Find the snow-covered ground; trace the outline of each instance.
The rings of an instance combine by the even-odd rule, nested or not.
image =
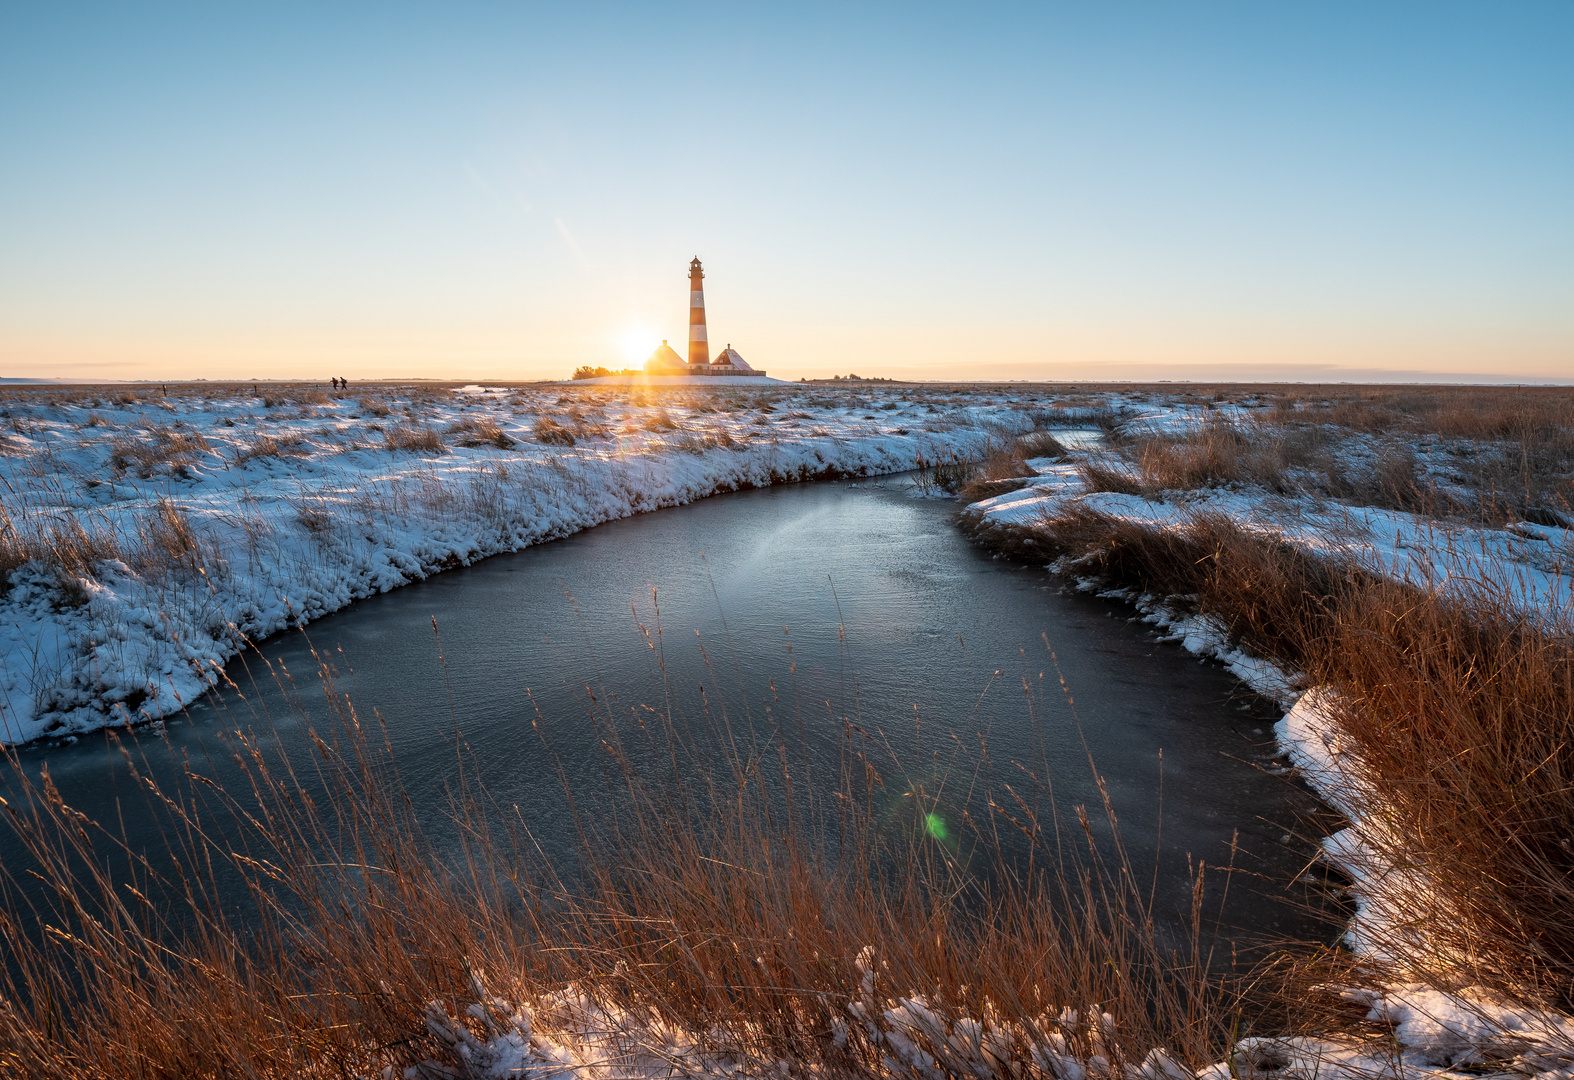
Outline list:
[[[974,457],[1033,425],[1030,395],[888,387],[741,388],[363,387],[339,395],[302,387],[148,387],[17,392],[0,401],[0,567],[5,572],[0,601],[0,730],[9,744],[170,715],[211,684],[245,637],[254,640],[452,566],[564,536],[605,521],[741,488],[834,475],[871,475],[912,469],[945,457]]]
[[[1317,486],[1306,468],[1287,467],[1280,490],[1270,491],[1251,483],[1227,483],[1141,495],[1087,490],[1078,463],[1091,458],[1112,471],[1141,479],[1141,470],[1127,458],[1101,453],[1084,439],[1063,443],[1070,452],[1064,460],[1032,459],[1022,488],[970,505],[966,511],[978,524],[1026,527],[1076,506],[1137,525],[1171,529],[1203,515],[1223,516],[1249,529],[1273,535],[1318,554],[1351,562],[1374,572],[1423,586],[1459,587],[1485,586],[1500,594],[1515,594],[1530,613],[1563,615],[1574,610],[1574,529],[1520,520],[1494,529],[1299,490]],[[1378,469],[1384,452],[1414,455],[1417,482],[1431,490],[1472,499],[1480,493],[1463,490],[1455,462],[1493,452],[1497,447],[1478,441],[1396,432],[1384,440],[1324,423],[1318,434],[1327,444],[1327,463],[1343,474],[1358,476]],[[1184,403],[1157,394],[1110,394],[1104,399],[1124,436],[1181,435],[1221,423],[1236,424],[1253,439],[1274,439],[1272,413],[1265,427],[1258,427],[1269,399],[1252,396],[1236,402]]]
[[[1153,497],[1110,492],[1088,492],[1075,464],[1039,462],[1040,471],[1021,488],[972,505],[968,511],[988,523],[1030,527],[1075,505],[1121,521],[1159,529],[1178,527],[1203,515],[1222,516],[1252,530],[1268,533],[1319,554],[1351,562],[1387,576],[1419,585],[1463,588],[1481,586],[1517,595],[1528,611],[1548,614],[1574,611],[1574,530],[1518,521],[1500,529],[1475,527],[1398,510],[1346,505],[1308,497],[1289,497],[1255,489],[1206,489],[1166,493]]]
[[[846,1044],[849,1028],[859,1028],[880,1055],[875,1075],[912,1080],[1052,1078],[1063,1080],[1514,1080],[1530,1076],[1566,1080],[1574,1057],[1574,1020],[1557,1014],[1520,1008],[1481,993],[1445,993],[1418,985],[1350,993],[1349,999],[1367,1008],[1367,1018],[1391,1026],[1392,1038],[1369,1039],[1252,1037],[1241,1040],[1227,1059],[1194,1073],[1160,1046],[1133,1063],[1119,1060],[1119,1022],[1095,1003],[1052,1009],[1028,1021],[960,1014],[914,988],[902,993],[878,980],[880,959],[868,948],[856,961],[860,982],[847,990],[844,1016],[830,1023],[837,1046]],[[439,1000],[428,1005],[426,1028],[449,1046],[477,1080],[531,1077],[541,1080],[656,1080],[667,1077],[814,1076],[820,1071],[798,1062],[764,1058],[716,1031],[693,1032],[663,1021],[655,1010],[595,999],[573,984],[529,1006],[491,995],[477,978],[472,1003],[461,1019]],[[406,1078],[444,1074],[416,1067],[405,1071]]]

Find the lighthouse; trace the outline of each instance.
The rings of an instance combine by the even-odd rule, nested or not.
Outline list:
[[[690,301],[688,363],[691,367],[710,364],[706,327],[703,287],[703,273],[700,260],[696,257],[690,263]]]
[[[690,305],[688,355],[687,362],[664,340],[645,363],[645,374],[652,376],[765,377],[766,372],[752,367],[729,345],[713,360],[709,352],[703,292],[703,272],[700,260],[696,256],[690,263]]]

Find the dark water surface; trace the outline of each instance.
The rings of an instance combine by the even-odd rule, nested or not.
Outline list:
[[[1062,811],[1082,802],[1097,816],[1099,799],[1081,738],[1105,778],[1135,863],[1150,874],[1162,815],[1156,908],[1161,917],[1178,918],[1190,907],[1190,861],[1238,865],[1224,907],[1209,906],[1227,925],[1270,936],[1327,934],[1279,897],[1312,851],[1282,835],[1314,805],[1305,793],[1269,771],[1273,714],[1220,669],[1160,643],[1122,607],[1062,593],[1042,570],[1015,567],[971,546],[950,522],[953,504],[912,498],[905,477],[871,481],[793,485],[727,495],[620,521],[371,598],[264,645],[228,668],[245,697],[229,691],[137,744],[155,772],[170,771],[165,746],[217,779],[235,778],[229,730],[267,718],[287,746],[304,746],[306,724],[327,716],[311,650],[329,657],[361,715],[382,715],[409,793],[437,817],[456,770],[455,729],[462,731],[497,802],[518,809],[551,854],[567,855],[575,837],[557,770],[559,762],[583,809],[605,787],[606,759],[591,709],[632,718],[641,706],[671,707],[682,723],[719,726],[722,710],[743,753],[784,745],[831,783],[843,752],[844,715],[867,733],[893,815],[900,816],[904,791],[949,794],[953,808],[985,774],[1025,791],[1019,767],[1047,771]],[[45,761],[66,802],[100,821],[122,820],[132,846],[155,851],[165,841],[135,808],[143,803],[118,755],[100,734],[71,747],[21,751],[30,774]],[[267,677],[265,659],[294,678],[296,704]],[[1051,648],[1075,703],[1075,715],[1058,683]],[[0,858],[20,859],[8,834]]]

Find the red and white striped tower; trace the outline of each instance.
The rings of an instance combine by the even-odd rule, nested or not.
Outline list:
[[[695,256],[690,265],[690,305],[688,359],[689,365],[708,365],[710,361],[707,336],[702,282],[704,277],[700,260]]]

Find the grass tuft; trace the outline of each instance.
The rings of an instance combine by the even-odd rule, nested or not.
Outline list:
[[[549,445],[572,446],[578,441],[574,431],[550,415],[544,415],[537,418],[534,425],[534,436],[537,441]]]
[[[502,449],[511,449],[516,445],[516,441],[506,434],[494,420],[484,417],[475,418],[467,417],[449,426],[448,434],[460,436],[459,445],[467,447],[492,446]]]
[[[404,450],[414,453],[443,454],[448,452],[438,432],[429,427],[412,423],[403,423],[391,426],[384,431],[385,444],[388,449],[394,451]]]
[[[166,427],[153,427],[144,436],[118,435],[111,439],[111,465],[116,477],[132,471],[143,479],[151,478],[156,471],[195,463],[199,456],[209,451],[210,447],[206,439],[198,433]]]
[[[236,448],[232,464],[239,466],[253,460],[290,456],[306,456],[310,451],[304,439],[297,436],[285,436],[261,433],[252,437]]]

